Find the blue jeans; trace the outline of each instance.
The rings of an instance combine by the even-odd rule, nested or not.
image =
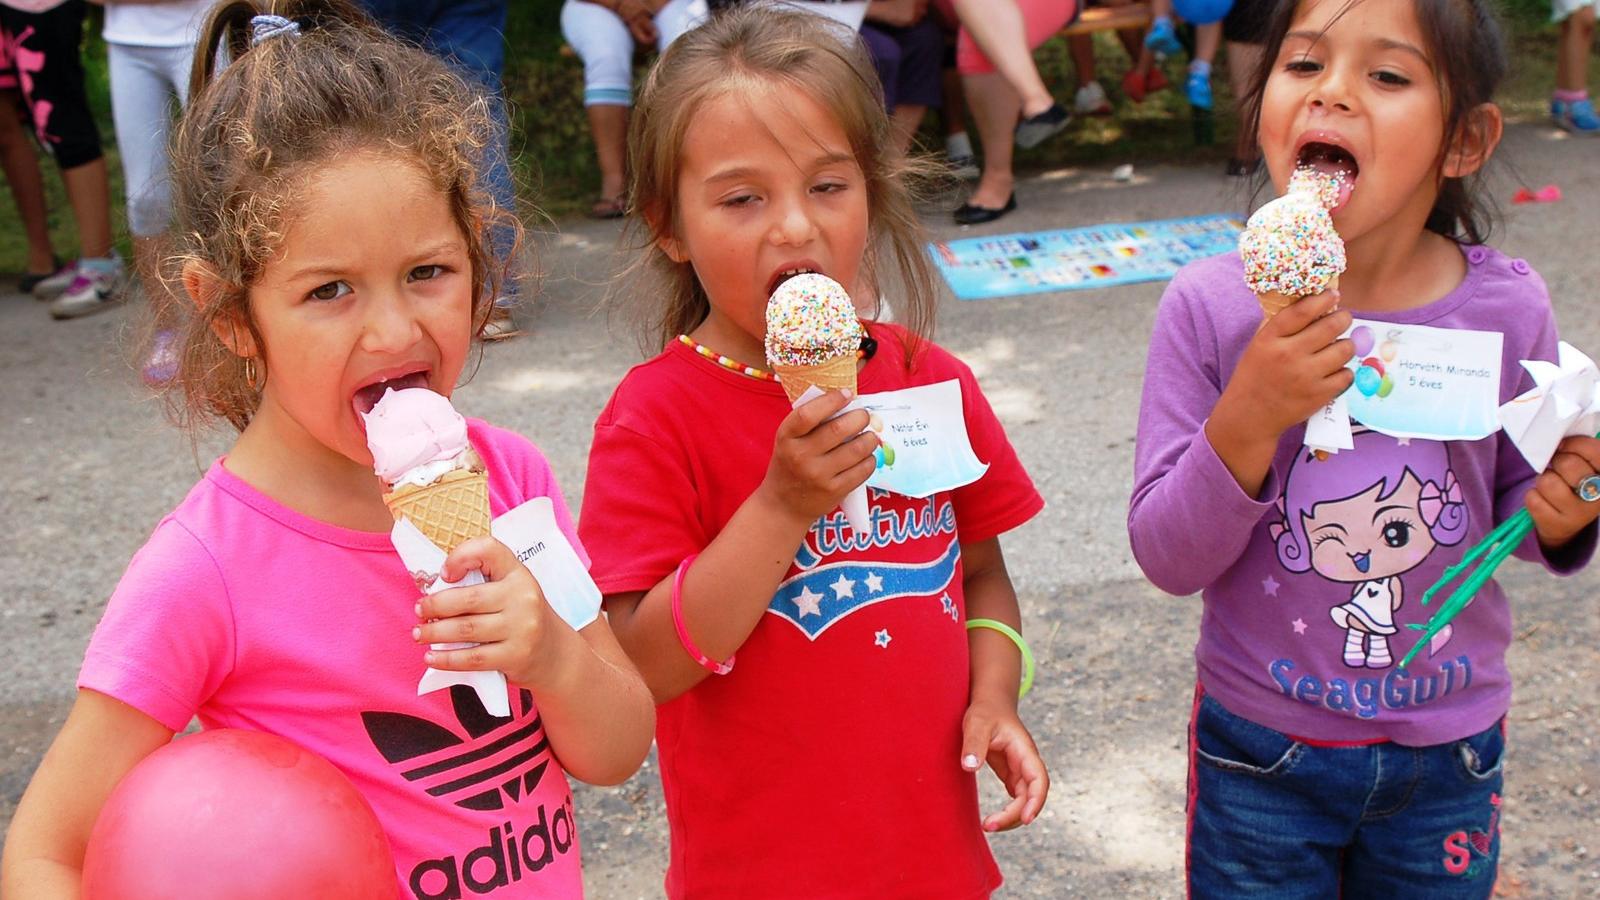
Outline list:
[[[395,34],[455,63],[461,72],[499,101],[505,57],[505,29],[509,0],[359,0],[371,15]],[[515,190],[509,166],[508,125],[503,101],[492,104],[499,135],[495,144],[486,150],[484,186],[502,209],[515,212]],[[514,238],[508,229],[496,227],[492,240],[497,253],[502,259],[510,254]]]
[[[1491,897],[1497,873],[1504,722],[1463,740],[1427,747],[1407,747],[1389,743],[1358,747],[1318,747],[1233,715],[1210,696],[1201,696],[1191,721],[1188,879],[1190,898],[1349,898],[1388,897],[1427,900]]]

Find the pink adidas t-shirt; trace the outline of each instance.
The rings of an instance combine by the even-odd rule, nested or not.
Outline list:
[[[480,896],[575,898],[582,896],[579,846],[569,784],[548,742],[530,692],[513,688],[511,718],[492,718],[470,688],[456,687],[418,697],[415,688],[424,668],[421,649],[410,637],[418,591],[386,535],[331,527],[285,508],[230,473],[219,459],[134,556],[90,642],[78,685],[124,701],[178,732],[197,714],[204,728],[244,728],[280,735],[328,759],[349,777],[374,808],[390,839],[404,895],[422,898]],[[537,496],[551,496],[558,523],[587,563],[549,464],[531,442],[510,432],[469,419],[469,439],[487,464],[492,512],[497,515]]]

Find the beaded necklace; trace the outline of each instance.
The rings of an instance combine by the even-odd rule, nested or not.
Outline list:
[[[747,365],[718,353],[698,343],[686,334],[680,334],[677,340],[694,351],[699,355],[726,369],[756,380],[775,382],[779,381],[778,376],[773,372]],[[868,336],[863,335],[861,347],[857,352],[857,359],[870,359],[876,350],[876,340]]]
[[[724,368],[753,379],[774,382],[778,380],[774,373],[744,364],[738,361],[722,355],[698,343],[686,334],[680,334],[676,339],[703,357]]]

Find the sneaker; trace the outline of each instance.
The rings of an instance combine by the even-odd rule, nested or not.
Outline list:
[[[68,288],[51,303],[49,311],[53,319],[70,319],[89,315],[105,310],[118,303],[124,298],[118,288],[120,271],[103,271],[79,265],[76,276]]]
[[[1070,124],[1071,114],[1058,103],[1053,103],[1046,111],[1024,119],[1019,123],[1016,130],[1015,141],[1018,146],[1027,149],[1035,147],[1062,131]]]
[[[73,283],[77,275],[77,265],[75,261],[59,268],[52,274],[32,283],[31,292],[35,298],[42,301],[55,299],[68,289]]]
[[[1197,109],[1209,110],[1213,108],[1213,98],[1212,87],[1209,75],[1196,72],[1190,72],[1185,85],[1185,91],[1191,106]]]
[[[514,318],[514,300],[508,296],[503,296],[496,299],[494,307],[480,334],[481,339],[486,342],[499,342],[519,336],[526,333],[516,325]]]
[[[1143,78],[1139,77],[1137,70],[1130,69],[1125,75],[1121,82],[1124,95],[1131,101],[1135,103],[1142,103],[1149,93],[1165,89],[1170,86],[1168,81],[1159,66],[1152,66]]]
[[[1098,81],[1091,81],[1077,90],[1074,101],[1074,112],[1079,115],[1100,116],[1110,115],[1113,110],[1104,89]]]
[[[1146,47],[1159,56],[1171,56],[1179,53],[1184,49],[1177,37],[1173,22],[1167,17],[1158,17],[1153,22],[1144,42]]]
[[[973,156],[969,155],[947,156],[947,164],[952,176],[960,180],[969,181],[978,179],[981,175],[981,170]]]
[[[1600,119],[1591,100],[1586,98],[1576,101],[1551,100],[1551,118],[1557,126],[1571,133],[1589,135],[1600,134]]]

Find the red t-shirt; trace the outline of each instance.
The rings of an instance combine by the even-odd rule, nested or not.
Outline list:
[[[987,897],[1001,881],[980,825],[975,777],[959,768],[961,725],[970,690],[960,543],[988,540],[1030,519],[1044,506],[966,364],[928,344],[907,373],[898,328],[872,325],[880,350],[861,370],[857,387],[863,394],[960,379],[971,445],[990,470],[976,483],[922,500],[872,490],[873,540],[857,542],[837,509],[814,524],[767,613],[741,648],[732,674],[709,678],[659,709],[657,740],[671,836],[667,892],[671,897]],[[593,559],[592,572],[605,595],[646,590],[671,574],[685,557],[704,548],[758,485],[767,470],[776,430],[791,408],[780,386],[728,371],[675,341],[662,354],[630,371],[597,421],[579,532]]]

